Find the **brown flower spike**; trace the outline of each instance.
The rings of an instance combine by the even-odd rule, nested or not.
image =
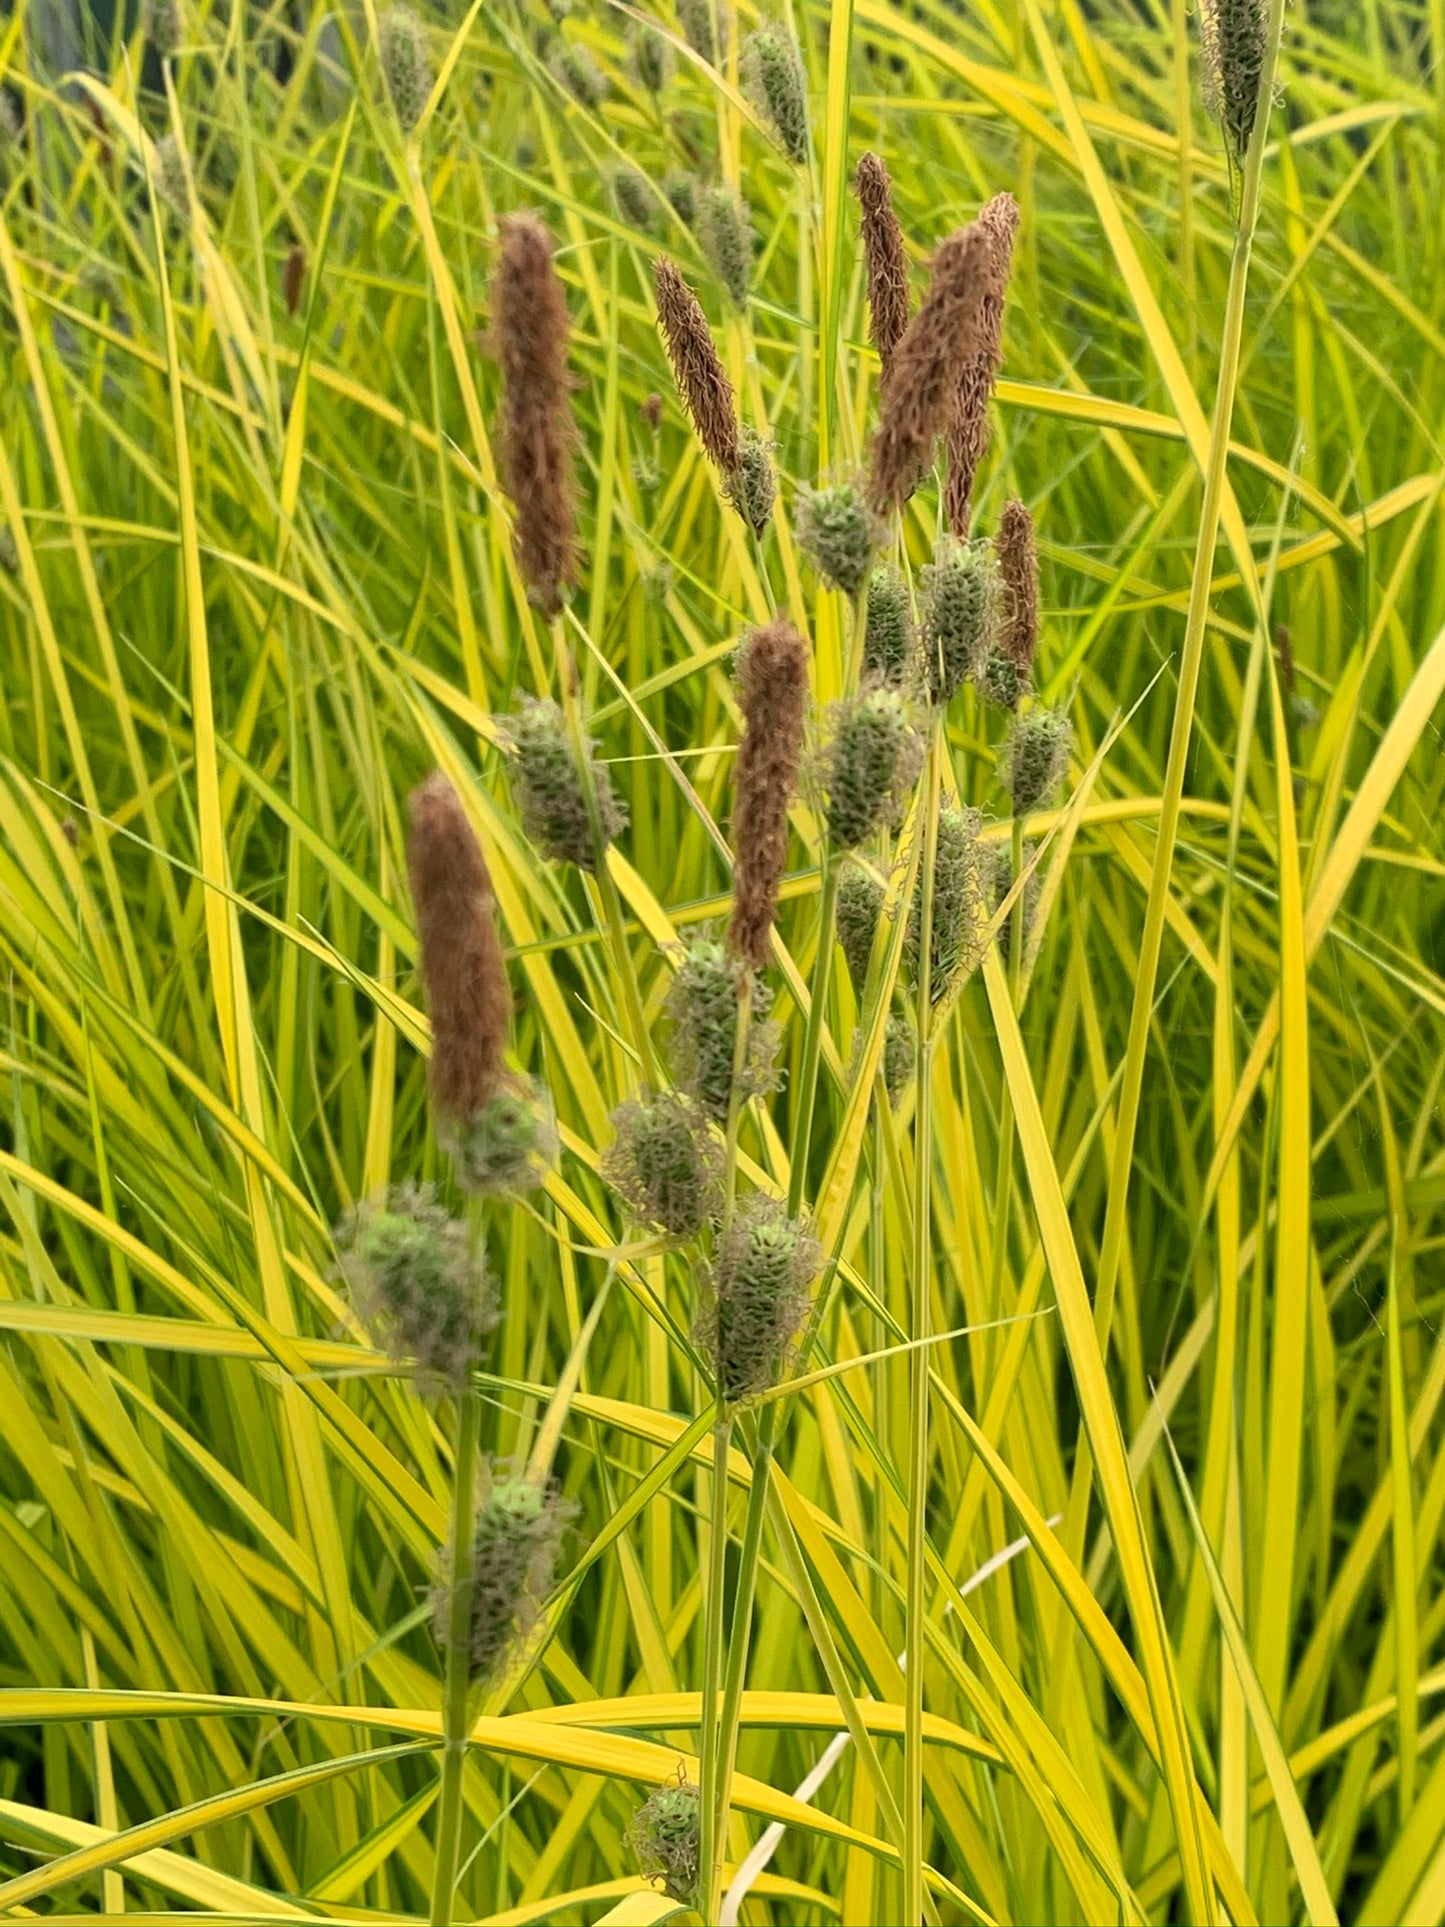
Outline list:
[[[935,251],[928,293],[896,348],[873,449],[869,493],[873,509],[883,515],[898,509],[910,496],[932,456],[934,441],[951,419],[960,370],[982,343],[984,296],[992,287],[994,252],[993,239],[979,221],[948,236]]]
[[[873,152],[863,154],[855,172],[855,189],[861,208],[861,236],[864,250],[871,339],[880,359],[882,384],[887,385],[895,350],[907,329],[909,314],[909,284],[903,234],[892,204],[891,180],[884,162]]]
[[[745,645],[736,678],[745,727],[736,760],[732,838],[734,850],[734,904],[727,935],[729,949],[746,964],[758,970],[766,965],[788,844],[788,806],[798,781],[808,689],[808,650],[803,638],[787,619],[782,617],[752,632]]]
[[[1034,525],[1029,509],[1019,500],[1010,500],[1003,509],[994,541],[1002,589],[1000,625],[997,640],[998,647],[1014,667],[1022,684],[1029,682],[1038,640],[1038,564]]]
[[[516,512],[514,534],[518,559],[532,597],[547,615],[555,615],[577,576],[577,527],[573,457],[577,437],[569,406],[569,382],[566,366],[569,320],[564,293],[553,264],[553,239],[535,216],[523,214],[502,221],[503,246],[493,286],[494,339],[503,377],[500,453],[503,480]]]
[[[1011,267],[1013,243],[1020,217],[1014,197],[1005,191],[992,198],[981,211],[976,225],[989,236],[993,252],[992,271],[986,276],[976,346],[963,363],[958,375],[953,416],[947,432],[947,472],[944,507],[949,531],[962,540],[968,537],[977,468],[989,441],[988,407],[1000,362],[1004,299]]]
[[[420,964],[433,1031],[429,1086],[434,1115],[449,1123],[465,1123],[477,1116],[501,1084],[510,1001],[490,879],[482,853],[454,788],[439,770],[426,779],[409,797],[408,865],[420,944]]]
[[[673,262],[662,256],[655,264],[654,281],[659,323],[677,386],[705,452],[719,470],[731,477],[740,464],[740,440],[733,388],[724,370],[700,304]]]

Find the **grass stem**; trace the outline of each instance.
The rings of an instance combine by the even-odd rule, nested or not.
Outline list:
[[[473,1589],[472,1548],[482,1405],[480,1393],[471,1387],[459,1398],[449,1557],[443,1721],[444,1744],[430,1913],[431,1927],[451,1927],[463,1818],[463,1775],[469,1727],[471,1617]]]

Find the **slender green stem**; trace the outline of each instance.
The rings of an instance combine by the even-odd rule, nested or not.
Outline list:
[[[470,1651],[473,1586],[472,1559],[476,1485],[482,1413],[481,1394],[470,1388],[460,1397],[453,1486],[443,1714],[444,1742],[430,1914],[431,1927],[450,1927],[459,1860],[463,1812],[463,1773],[468,1735],[468,1707],[471,1684]]]
[[[825,843],[821,860],[822,876],[818,941],[798,1085],[798,1101],[795,1113],[788,1197],[789,1216],[796,1216],[803,1204],[816,1103],[822,1032],[831,974],[840,865],[831,856]]]
[[[992,1224],[990,1271],[986,1314],[990,1319],[1002,1316],[1000,1297],[1010,1215],[1015,1121],[1009,1084],[1004,1078],[1000,1102],[998,1162]],[[1011,910],[1009,972],[1012,1003],[1018,1011],[1022,977],[1022,956],[1025,937],[1024,892],[1020,889]],[[1017,887],[1023,868],[1024,827],[1022,820],[1015,818],[1012,828],[1012,877]]]
[[[917,972],[917,1043],[913,1246],[910,1288],[910,1422],[907,1480],[908,1522],[905,1609],[907,1649],[904,1750],[904,1915],[909,1927],[918,1927],[924,1908],[923,1706],[926,1514],[927,1510],[929,1361],[925,1344],[930,1316],[932,1119],[931,1112],[932,1026],[931,965],[934,873],[937,853],[942,725],[935,727],[929,749],[922,829],[924,839],[919,883],[920,915]]]
[[[711,1541],[705,1600],[704,1653],[700,1719],[700,1898],[703,1920],[716,1921],[719,1903],[722,1863],[725,1841],[726,1811],[721,1801],[720,1750],[721,1734],[717,1716],[722,1674],[722,1627],[726,1570],[727,1522],[727,1482],[732,1420],[719,1395],[718,1416],[714,1425],[710,1507]]]

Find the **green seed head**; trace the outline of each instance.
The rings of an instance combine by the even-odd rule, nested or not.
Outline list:
[[[706,1115],[719,1123],[726,1122],[733,1088],[739,1002],[745,969],[718,941],[703,936],[690,943],[669,993],[667,1009],[672,1023],[672,1066],[679,1086],[694,1098]],[[765,1021],[770,997],[764,985],[755,979],[752,986],[752,1014],[740,1096],[774,1088],[773,1062],[777,1044],[776,1027]]]
[[[677,17],[684,36],[697,53],[714,67],[719,68],[727,46],[730,21],[724,0],[677,0]]]
[[[895,684],[903,682],[914,667],[917,645],[908,587],[900,571],[888,564],[874,568],[868,580],[863,651],[863,671],[864,679]]]
[[[403,131],[409,133],[418,121],[431,91],[432,75],[423,29],[415,13],[407,6],[399,5],[389,8],[379,22],[379,46],[381,65],[388,93]]]
[[[996,611],[996,566],[991,545],[983,542],[961,542],[949,537],[939,544],[933,563],[921,573],[924,596],[921,655],[924,684],[932,703],[945,706],[970,674],[976,674],[988,655]]]
[[[799,1221],[789,1218],[781,1201],[755,1192],[738,1211],[720,1243],[712,1269],[709,1292],[697,1326],[697,1337],[711,1360],[716,1382],[725,1402],[733,1404],[756,1396],[779,1382],[789,1351],[806,1315],[809,1287],[821,1260],[821,1250]]]
[[[985,655],[975,672],[975,681],[980,694],[990,706],[1009,711],[1015,711],[1029,686],[1014,659],[995,642],[991,642]]]
[[[993,853],[989,878],[990,884],[988,909],[990,918],[998,913],[1013,887],[1014,875],[1011,850],[1007,844],[998,844]],[[1032,929],[1038,901],[1040,883],[1039,872],[1035,869],[1029,873],[1022,892],[1023,931],[1026,942]],[[997,941],[1006,958],[1012,957],[1013,914],[1011,910],[997,933]],[[1025,843],[1023,854],[1026,871],[1032,858],[1033,846]]]
[[[728,499],[755,534],[761,536],[770,523],[776,492],[770,444],[750,426],[744,424],[739,431],[739,465],[726,480],[725,488]]]
[[[681,172],[674,172],[663,180],[663,194],[684,226],[691,228],[696,218],[697,208],[697,186],[692,176]]]
[[[841,850],[855,848],[896,815],[901,800],[918,772],[922,744],[902,693],[885,685],[870,688],[832,707],[832,734],[823,765],[827,795],[826,818],[830,837]]]
[[[190,212],[190,189],[183,156],[176,135],[168,134],[156,144],[154,183],[160,196],[181,220],[188,220]]]
[[[933,1002],[942,998],[959,972],[972,968],[978,959],[984,922],[983,884],[978,843],[979,813],[971,809],[944,809],[939,816],[931,906],[930,991]],[[922,921],[922,876],[912,899],[904,952],[915,973],[918,967]]]
[[[911,1019],[900,1011],[895,1011],[889,1016],[884,1041],[883,1070],[885,1087],[891,1104],[896,1106],[915,1073],[917,1057],[916,1037]]]
[[[743,70],[751,97],[771,127],[783,151],[795,165],[804,165],[808,159],[809,137],[806,75],[798,43],[781,26],[767,25],[751,36],[743,51]]]
[[[608,91],[608,80],[588,47],[582,44],[559,42],[548,64],[554,76],[567,93],[581,106],[589,111],[598,108]]]
[[[741,310],[746,307],[750,281],[754,238],[745,207],[737,194],[726,185],[714,185],[703,189],[696,203],[696,230],[703,253],[734,307]]]
[[[549,857],[595,873],[601,858],[589,810],[583,775],[563,713],[555,703],[524,698],[521,711],[503,719],[514,757],[513,780],[526,833]],[[605,848],[625,825],[626,814],[613,789],[609,775],[588,743],[586,751]]]
[[[1025,816],[1047,798],[1063,780],[1067,772],[1073,731],[1063,711],[1038,706],[1016,716],[1000,748],[998,763],[1000,778],[1012,801],[1015,816]]]
[[[560,1540],[570,1512],[549,1489],[523,1477],[494,1475],[490,1491],[478,1514],[472,1544],[469,1662],[473,1683],[495,1678],[510,1655],[526,1640],[553,1583]],[[441,1584],[433,1595],[438,1640],[445,1646],[449,1629],[450,1592]]]
[[[454,1162],[459,1183],[473,1194],[521,1194],[539,1187],[557,1150],[556,1131],[550,1104],[539,1086],[510,1078],[473,1116],[447,1127],[443,1141]]]
[[[394,1189],[385,1206],[364,1204],[351,1213],[338,1230],[340,1269],[358,1310],[399,1364],[415,1365],[424,1385],[455,1391],[464,1389],[481,1356],[482,1342],[498,1317],[493,1285],[480,1256],[473,1256],[467,1225],[441,1208],[432,1189],[410,1185]]]
[[[627,1102],[611,1114],[616,1136],[602,1160],[602,1173],[639,1220],[657,1225],[674,1238],[694,1237],[712,1214],[718,1198],[721,1159],[699,1107],[685,1098],[661,1091]]]
[[[867,505],[862,490],[848,482],[805,492],[799,503],[798,542],[822,578],[847,596],[856,595],[866,579],[881,531]]]
[[[1265,0],[1201,0],[1201,26],[1206,105],[1220,123],[1235,163],[1243,163],[1257,116],[1268,39]]]
[[[683,1779],[660,1786],[634,1815],[627,1837],[644,1878],[662,1881],[664,1892],[684,1905],[692,1905],[697,1897],[700,1868],[700,1799],[698,1787]]]
[[[635,30],[632,50],[634,67],[640,82],[649,93],[656,95],[663,90],[671,76],[673,66],[671,45],[662,34],[651,28],[640,25]]]
[[[875,935],[884,899],[884,886],[871,872],[851,863],[844,871],[839,884],[836,917],[837,936],[855,991],[861,996],[865,983]]]
[[[178,51],[183,39],[183,27],[179,0],[153,0],[148,12],[147,35],[158,56],[163,59],[173,57]]]

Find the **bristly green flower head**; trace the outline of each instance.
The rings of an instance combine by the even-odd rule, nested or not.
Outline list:
[[[179,0],[151,0],[147,20],[147,35],[158,56],[163,59],[173,57],[178,51],[182,42],[183,30]]]
[[[1022,677],[1017,662],[995,641],[990,641],[985,656],[975,671],[975,683],[980,695],[989,706],[1008,711],[1015,711],[1030,684]]]
[[[751,97],[771,127],[783,151],[796,166],[806,164],[809,150],[807,78],[799,46],[791,34],[781,27],[770,23],[751,35],[743,51],[743,71]]]
[[[423,29],[416,15],[408,5],[394,5],[383,14],[378,26],[380,59],[387,90],[403,132],[410,133],[419,120],[431,91],[432,73]]]
[[[724,0],[676,0],[677,17],[684,36],[693,49],[715,68],[720,68],[728,44],[730,17]]]
[[[683,172],[673,172],[664,178],[662,185],[663,194],[684,226],[691,228],[696,220],[697,208],[697,185],[692,175]]]
[[[883,1063],[884,1084],[890,1103],[896,1106],[915,1072],[917,1061],[917,1040],[911,1019],[901,1011],[894,1011],[889,1017],[885,1033]]]
[[[1256,120],[1268,42],[1266,0],[1200,0],[1205,103],[1219,121],[1235,163],[1243,163]]]
[[[641,170],[631,166],[621,166],[612,175],[612,198],[620,218],[630,227],[644,234],[651,234],[656,228],[660,209],[658,199],[648,178]]]
[[[542,1088],[526,1080],[509,1078],[474,1115],[441,1131],[442,1143],[453,1159],[459,1183],[470,1192],[480,1195],[519,1195],[540,1187],[557,1150],[557,1134],[550,1101]]]
[[[549,65],[557,81],[578,104],[588,110],[595,110],[607,95],[609,83],[591,51],[585,44],[573,42],[559,42],[553,52]]]
[[[901,572],[890,564],[874,568],[868,579],[863,650],[863,678],[867,680],[897,684],[906,680],[915,666],[917,642],[908,586]]]
[[[740,311],[747,306],[754,244],[754,235],[743,203],[737,193],[726,185],[716,184],[702,190],[695,204],[696,233],[704,255],[733,306]]]
[[[645,89],[653,95],[660,94],[673,73],[673,58],[671,43],[655,29],[640,24],[635,27],[632,48],[633,64],[639,80]]]
[[[980,816],[975,809],[945,809],[939,814],[931,906],[930,991],[932,1002],[941,999],[960,972],[972,968],[978,961],[985,924],[982,871],[978,842]],[[923,895],[921,875],[912,900],[905,942],[905,955],[916,973],[921,949]]]
[[[882,527],[869,509],[862,488],[845,481],[802,493],[798,513],[798,542],[824,581],[849,597],[856,595],[868,576],[874,553],[881,539]]]
[[[1063,711],[1038,705],[1015,717],[1001,746],[998,759],[1000,779],[1011,797],[1015,816],[1026,815],[1052,794],[1067,774],[1073,729]]]
[[[1001,843],[993,850],[989,880],[989,897],[988,910],[991,918],[996,915],[1006,901],[1014,883],[1014,874],[1011,849],[1007,843]],[[1036,868],[1028,873],[1022,894],[1022,922],[1025,941],[1031,933],[1036,913],[1040,888],[1040,871]],[[996,939],[1006,958],[1012,955],[1013,914],[1011,910],[996,934]],[[1033,855],[1033,845],[1026,843],[1023,851],[1024,867],[1026,872]]]
[[[746,970],[721,942],[706,936],[691,940],[668,995],[667,1008],[672,1025],[672,1068],[677,1082],[715,1122],[726,1122],[733,1090],[739,1004]],[[778,1041],[776,1027],[765,1020],[772,996],[759,978],[751,982],[752,1012],[739,1096],[749,1096],[775,1087],[773,1063]]]
[[[861,995],[865,983],[874,940],[885,896],[884,886],[872,872],[855,863],[850,863],[840,878],[836,911],[837,936],[854,989]]]
[[[188,220],[190,215],[190,188],[184,159],[178,138],[174,133],[168,133],[156,144],[154,182],[157,192],[181,221]]]
[[[827,793],[826,820],[830,837],[840,850],[855,849],[884,824],[893,820],[920,766],[923,746],[904,695],[895,688],[880,684],[834,705],[830,713],[831,737],[824,758],[823,773]]]
[[[623,1104],[611,1114],[616,1138],[602,1158],[602,1177],[617,1190],[637,1218],[681,1239],[694,1237],[713,1214],[719,1197],[721,1155],[698,1105],[674,1093],[652,1092]]]
[[[570,1511],[549,1488],[524,1477],[492,1473],[488,1494],[477,1516],[472,1543],[469,1667],[473,1683],[494,1679],[530,1633],[553,1582],[560,1542]],[[450,1595],[444,1583],[435,1590],[433,1599],[438,1640],[446,1642]]]
[[[821,1261],[821,1249],[799,1221],[789,1217],[781,1200],[756,1192],[741,1206],[721,1240],[713,1263],[707,1299],[697,1322],[696,1336],[709,1357],[721,1397],[729,1406],[753,1398],[778,1383],[806,1313],[810,1285]]]
[[[700,1797],[698,1787],[682,1777],[657,1788],[633,1817],[627,1837],[642,1874],[649,1880],[660,1881],[666,1894],[687,1907],[696,1903],[700,1873]]]
[[[770,444],[750,425],[745,424],[739,429],[737,466],[727,478],[725,484],[726,497],[757,537],[761,536],[770,524],[777,491]]]
[[[361,1318],[374,1329],[398,1364],[416,1367],[423,1386],[461,1392],[480,1359],[483,1340],[499,1317],[492,1284],[480,1254],[474,1255],[467,1225],[440,1207],[431,1188],[408,1185],[393,1190],[385,1206],[362,1204],[338,1228],[340,1268]]]
[[[513,780],[526,833],[547,856],[595,873],[601,859],[590,815],[583,774],[564,715],[557,704],[524,697],[520,711],[501,720],[514,755]],[[586,749],[604,844],[609,843],[625,825],[625,811],[615,795],[609,775],[588,744]]]
[[[983,541],[962,542],[947,536],[938,545],[933,563],[922,571],[924,606],[920,655],[925,688],[933,704],[946,706],[969,675],[976,674],[988,657],[997,610],[997,568],[991,545]]]

